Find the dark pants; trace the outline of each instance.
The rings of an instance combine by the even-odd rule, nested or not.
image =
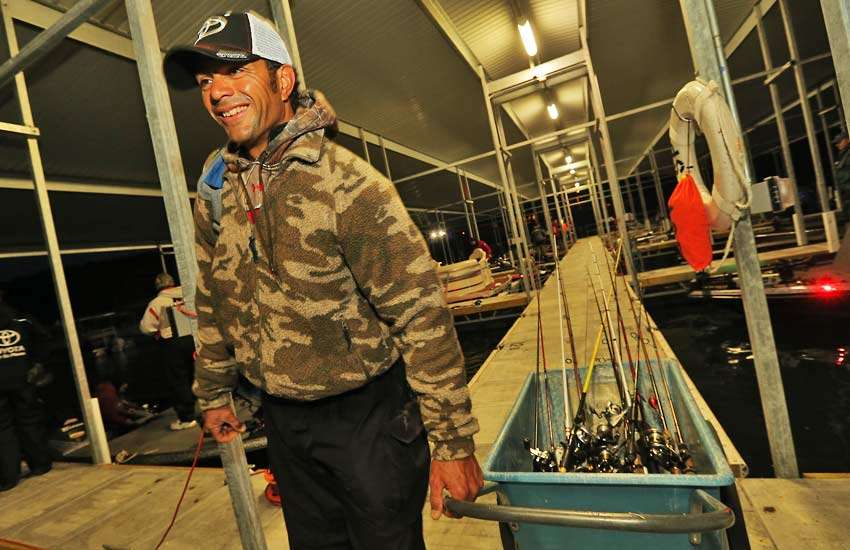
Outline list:
[[[192,336],[185,336],[177,338],[162,339],[163,358],[165,369],[166,381],[169,387],[173,405],[178,417],[182,422],[191,421],[195,416],[195,398],[191,390],[194,373],[193,361],[194,343]]]
[[[32,472],[43,472],[51,466],[52,462],[48,445],[41,405],[37,400],[34,389],[30,384],[24,384],[16,389],[0,390],[0,487],[14,484],[20,478],[20,463],[23,458]]]
[[[403,365],[399,362],[389,371],[358,390],[314,402],[297,402],[264,395],[263,401],[268,439],[268,452],[271,470],[278,482],[290,545],[293,550],[315,549],[424,550],[421,516],[427,490],[430,460],[428,444],[415,401],[406,384]]]

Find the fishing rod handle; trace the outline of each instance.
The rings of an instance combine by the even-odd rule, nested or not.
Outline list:
[[[691,514],[648,514],[629,512],[598,512],[579,510],[563,510],[510,506],[460,501],[446,496],[445,505],[448,510],[458,516],[509,523],[529,523],[567,527],[637,532],[670,534],[689,533],[693,539],[701,533],[724,530],[735,524],[735,516],[731,509],[703,490],[695,489],[690,496]],[[494,492],[497,488],[497,484],[487,484],[480,494]]]

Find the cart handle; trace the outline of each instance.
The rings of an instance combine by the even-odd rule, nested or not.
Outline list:
[[[690,533],[693,539],[698,537],[698,533],[709,532],[727,529],[735,523],[735,516],[731,509],[703,490],[695,488],[690,497],[691,514],[645,514],[630,512],[621,513],[547,509],[499,505],[461,501],[446,496],[445,503],[446,508],[455,515],[508,523],[530,523],[580,528],[588,528],[636,532],[663,533]],[[487,484],[479,495],[497,491],[497,484]],[[704,507],[710,510],[704,512]]]

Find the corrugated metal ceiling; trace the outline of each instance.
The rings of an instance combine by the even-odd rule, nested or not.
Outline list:
[[[492,149],[479,80],[415,0],[366,0],[347,2],[292,0],[294,20],[308,83],[328,94],[343,119],[437,158],[450,162]],[[37,121],[43,128],[42,146],[48,173],[61,177],[155,185],[157,180],[135,70],[132,64],[67,40],[52,56],[49,70],[42,64],[27,72]],[[693,72],[678,0],[654,0],[637,4],[629,0],[588,0],[587,5],[588,40],[608,115],[672,97]],[[527,68],[529,61],[519,40],[510,0],[438,0],[461,36],[493,79]],[[518,0],[535,27],[542,62],[579,49],[577,0]],[[163,48],[191,39],[199,22],[211,13],[228,9],[252,9],[269,16],[265,0],[152,0]],[[586,100],[583,81],[575,81],[552,89],[562,115],[555,125],[545,114],[546,97],[539,91],[508,105],[525,131],[533,137],[585,120]],[[190,180],[196,163],[218,140],[218,133],[198,108],[195,93],[173,94],[173,103]],[[642,152],[666,121],[669,110],[661,108],[611,123],[616,158],[623,159]],[[789,2],[803,58],[828,51],[821,13],[808,2]],[[431,207],[455,200],[457,192],[455,175],[435,175],[399,187],[409,205]],[[727,41],[748,17],[753,0],[714,0],[722,37]],[[770,112],[764,88],[757,80],[735,88],[744,124]],[[742,43],[729,62],[733,78],[761,70],[761,58],[753,34]],[[776,66],[788,59],[776,6],[767,15],[765,22]],[[126,34],[127,26],[123,3],[116,1],[97,16],[98,24]],[[0,137],[1,171],[20,172],[26,164],[15,145]],[[533,180],[529,150],[514,151],[517,184]],[[805,67],[810,84],[833,75],[830,59]],[[467,168],[495,183],[499,179],[493,158],[470,164]],[[391,155],[395,177],[427,167],[409,159]],[[0,117],[13,120],[8,87],[0,94]],[[507,116],[503,116],[509,143],[526,138]],[[783,99],[794,97],[793,81],[788,74],[780,79]],[[551,165],[563,164],[563,150],[545,154]],[[45,4],[67,9],[75,0],[39,0]],[[568,150],[575,161],[583,161],[584,149],[579,143]],[[22,42],[33,33],[20,26]]]
[[[529,60],[518,34],[517,27],[518,23],[511,5],[511,0],[439,0],[441,5],[464,40],[484,67],[489,79],[496,79],[512,74],[529,67]],[[538,55],[541,63],[580,49],[577,1],[573,0],[529,0],[517,3],[533,26],[538,47]]]

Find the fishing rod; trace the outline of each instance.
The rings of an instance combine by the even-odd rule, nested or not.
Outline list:
[[[631,398],[629,394],[625,374],[623,370],[622,359],[616,334],[612,328],[611,332],[612,344],[614,351],[613,359],[615,363],[615,379],[618,379],[618,386],[621,394],[621,398],[627,408],[631,407]],[[601,273],[595,252],[592,252],[592,258],[600,288],[602,291],[602,302],[609,327],[613,327],[607,295],[604,291],[604,286],[601,277]]]
[[[558,466],[559,458],[556,450],[553,414],[554,407],[551,401],[551,393],[548,381],[548,372],[542,321],[541,293],[539,289],[536,296],[537,310],[537,333],[536,360],[537,392],[535,398],[535,419],[534,446],[526,437],[523,442],[526,448],[533,456],[533,469],[537,471],[556,471]],[[540,392],[543,393],[544,408],[546,413],[549,445],[545,451],[539,448],[538,441],[540,406]],[[535,267],[535,277],[538,289],[542,287],[539,277],[539,271]],[[543,385],[540,384],[541,362],[542,362]],[[569,403],[565,400],[565,408],[569,408]],[[562,361],[563,359],[563,344],[562,346]]]
[[[558,285],[560,293],[560,299],[563,304],[563,313],[567,328],[571,353],[573,370],[576,384],[575,386],[576,396],[579,397],[581,383],[580,376],[578,371],[579,365],[577,358],[574,335],[569,305],[563,285],[563,279],[560,278],[560,269],[556,266],[556,273]]]
[[[566,441],[563,457],[559,469],[562,473],[568,471],[577,457],[583,461],[592,452],[593,436],[584,425],[587,419],[586,413],[587,399],[603,334],[605,330],[605,318],[600,314],[600,324],[594,342],[593,348],[582,387],[582,391],[567,442]],[[598,306],[595,287],[586,266],[585,266],[593,293]],[[619,245],[616,256],[618,262],[622,251],[622,244]],[[603,296],[605,291],[603,287]]]
[[[568,434],[571,428],[570,422],[572,415],[570,404],[567,376],[566,372],[567,368],[564,346],[564,317],[566,312],[566,318],[572,352],[572,358],[573,370],[577,375],[577,362],[571,322],[566,297],[563,291],[562,280],[560,274],[559,258],[557,250],[557,245],[555,242],[555,269],[556,283],[558,287],[558,301],[559,339],[561,366],[563,402],[564,412],[564,434]],[[542,326],[541,329],[541,346],[543,346],[542,335]],[[540,301],[539,299],[540,293],[538,291],[538,310]],[[577,378],[577,384],[581,382]],[[540,312],[537,318],[540,319]]]
[[[675,430],[676,444],[677,453],[682,469],[685,473],[693,473],[695,466],[694,462],[687,445],[682,435],[681,427],[669,387],[666,374],[661,361],[657,342],[654,331],[659,329],[652,326],[650,320],[648,310],[646,313],[648,329],[656,357],[656,361],[659,367],[661,373],[662,381],[668,401]],[[647,310],[642,306],[644,311]]]
[[[627,422],[625,429],[627,448],[627,460],[637,466],[642,466],[636,462],[639,456],[636,452],[635,433],[640,435],[641,431],[636,429],[638,424],[639,394],[638,385],[640,369],[640,344],[636,345],[635,356],[637,360],[633,359],[620,303],[616,273],[619,264],[611,266],[609,256],[606,252],[605,256],[611,285],[615,290],[613,294],[615,299],[619,325],[632,376],[634,391],[632,402],[626,413]],[[640,325],[638,331],[638,341],[640,338]],[[634,309],[630,301],[630,305],[634,316]],[[629,290],[626,288],[627,296]]]

